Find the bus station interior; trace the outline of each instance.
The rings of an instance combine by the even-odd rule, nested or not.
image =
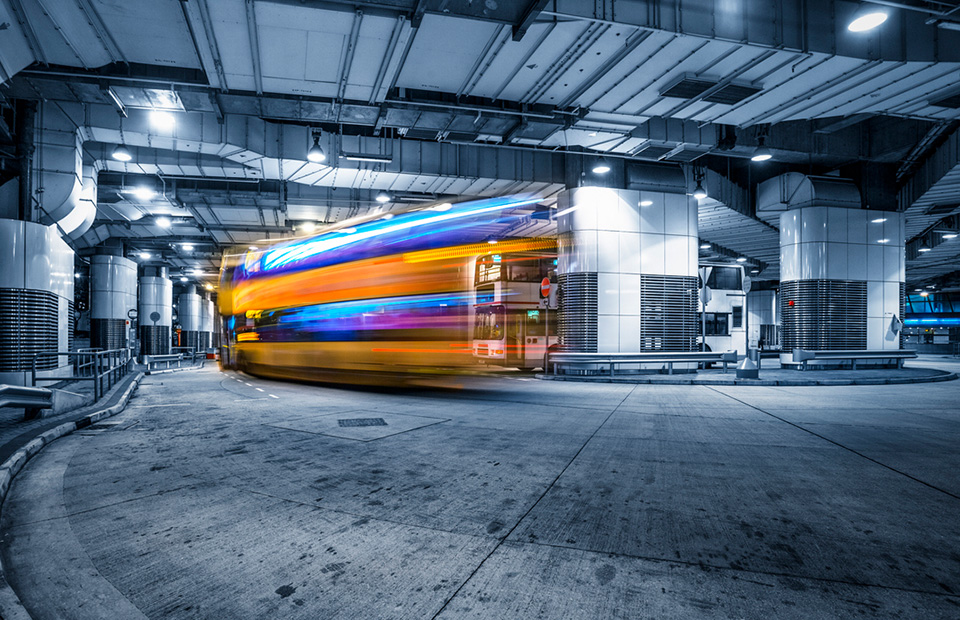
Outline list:
[[[940,1],[516,0],[0,0],[0,618],[666,618],[960,618],[960,212],[960,5]]]

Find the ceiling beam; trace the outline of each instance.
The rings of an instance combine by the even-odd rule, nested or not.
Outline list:
[[[245,5],[250,48],[257,94],[262,96],[263,90],[259,44],[259,35],[256,20],[254,0],[245,0]]]
[[[520,41],[530,27],[536,20],[548,3],[549,0],[530,0],[519,21],[512,26],[512,41]]]

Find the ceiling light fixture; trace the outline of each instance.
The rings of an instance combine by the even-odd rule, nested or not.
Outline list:
[[[759,274],[760,272],[760,270],[755,268],[756,269],[752,269],[751,272],[753,274]]]
[[[920,296],[923,297],[927,297],[929,294],[930,293],[926,291],[922,291],[921,293],[920,291]]]
[[[249,249],[251,251],[257,251],[259,248],[256,246],[249,246],[248,250]]]
[[[159,227],[163,228],[167,228],[171,227],[172,223],[171,219],[165,216],[161,216],[156,218],[155,222]]]
[[[155,128],[165,130],[172,130],[176,124],[176,117],[169,112],[157,110],[151,111],[150,118],[151,122]]]
[[[606,174],[611,170],[610,166],[609,166],[601,161],[592,168],[592,172],[595,174]]]
[[[711,248],[711,244],[707,243],[706,243],[699,245],[700,249],[706,250]]]
[[[847,29],[852,32],[863,32],[871,30],[879,26],[885,22],[889,16],[888,10],[880,6],[867,3],[863,3],[857,11],[848,25]]]
[[[452,207],[452,203],[442,203],[431,207],[431,210],[436,211],[442,212],[449,211]]]
[[[391,201],[391,198],[386,192],[380,191],[375,198],[376,201],[380,203],[385,203]]]
[[[139,186],[129,191],[129,193],[133,194],[135,197],[141,200],[150,200],[154,198],[156,194],[154,190],[148,187],[144,186]]]
[[[308,149],[307,158],[310,162],[317,163],[321,163],[326,160],[326,156],[322,148],[319,144],[319,140],[322,134],[322,130],[317,130],[313,135],[313,145]]]
[[[758,138],[758,146],[751,158],[752,162],[763,162],[772,159],[773,155],[771,150],[765,146],[765,139],[763,135]]]
[[[889,239],[884,238],[877,241],[877,242],[881,244],[885,244],[889,242]]]
[[[697,184],[693,192],[693,197],[699,200],[706,198],[708,194],[704,188],[701,181],[698,180]]]
[[[650,200],[643,200],[639,202],[639,206],[641,207],[650,206],[654,203]]]
[[[299,223],[299,229],[303,231],[308,233],[313,232],[316,228],[316,224],[311,221],[307,221]]]
[[[924,241],[918,249],[918,253],[919,252],[923,253],[931,251],[931,248]]]
[[[388,220],[393,218],[395,214],[391,213],[384,213],[383,215],[382,213],[381,219],[383,219]]]
[[[139,256],[142,260],[147,260],[151,259],[151,254],[147,252],[141,252],[140,251]]]
[[[738,257],[736,260],[736,262],[741,263],[743,263],[747,261],[748,260],[744,257]]]
[[[180,282],[187,282],[188,280],[188,278],[184,276],[182,276],[178,279],[180,279]]]
[[[881,223],[885,222],[887,218],[883,217],[879,217],[881,218],[877,218],[870,221],[873,223]]]
[[[496,244],[498,241],[495,239],[492,238],[487,240],[487,243],[493,245],[491,244]]]
[[[193,251],[196,247],[192,244],[186,243],[181,246],[183,250],[188,251]]]
[[[952,239],[957,237],[959,233],[953,232],[949,232],[951,233],[942,233],[942,238],[945,239]]]
[[[115,148],[111,154],[112,158],[119,161],[124,162],[128,162],[132,160],[133,156],[131,152],[125,145],[120,145]]]

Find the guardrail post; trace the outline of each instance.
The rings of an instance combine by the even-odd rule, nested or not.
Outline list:
[[[34,354],[32,359],[31,380],[31,386],[36,387],[37,362],[38,354]]]

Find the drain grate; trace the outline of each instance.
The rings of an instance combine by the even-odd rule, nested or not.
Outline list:
[[[354,419],[339,419],[337,420],[340,427],[358,427],[381,426],[386,426],[387,422],[382,418],[356,418]]]

